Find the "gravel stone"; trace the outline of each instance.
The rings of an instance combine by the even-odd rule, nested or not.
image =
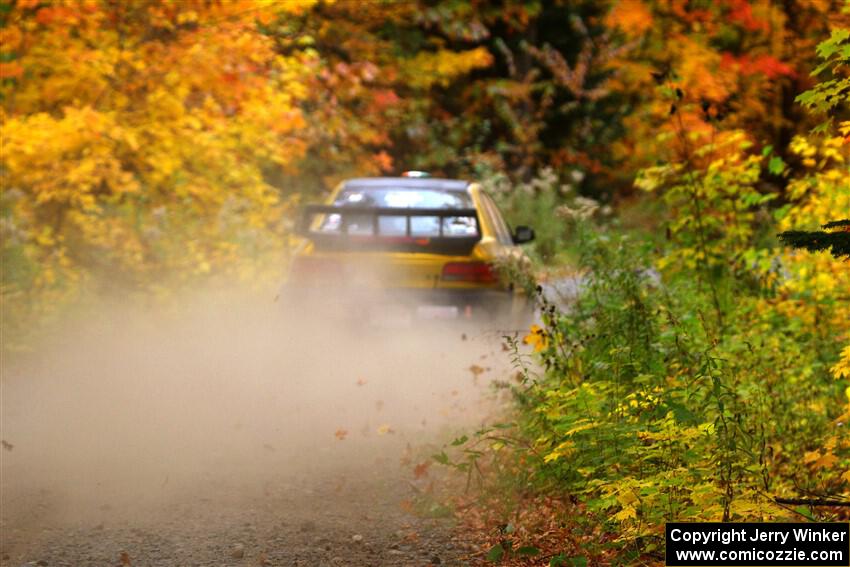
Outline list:
[[[238,544],[233,545],[230,552],[230,556],[235,559],[242,559],[245,554],[245,548],[243,544],[236,543]]]

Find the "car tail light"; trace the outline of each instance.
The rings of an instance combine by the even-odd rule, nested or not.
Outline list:
[[[452,262],[444,265],[441,277],[443,281],[449,281],[483,283],[497,283],[499,280],[497,273],[491,264],[480,262]]]
[[[290,274],[290,282],[297,284],[304,283],[318,283],[322,282],[337,283],[342,283],[343,279],[343,266],[337,261],[323,258],[305,257],[296,257],[292,264]]]

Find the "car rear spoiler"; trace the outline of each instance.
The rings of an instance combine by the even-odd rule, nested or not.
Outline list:
[[[468,254],[481,239],[481,226],[477,210],[473,208],[463,208],[449,209],[343,206],[311,204],[303,207],[301,215],[296,226],[296,233],[309,239],[319,248],[400,251],[463,255]],[[454,235],[446,234],[446,226],[445,219],[459,217],[475,219],[475,234]],[[439,229],[436,235],[415,234],[412,230],[411,218],[434,217],[439,218]],[[381,234],[380,217],[406,218],[404,234]],[[371,217],[371,234],[350,233],[351,217],[365,217]],[[339,228],[332,230],[320,230],[316,216],[334,214],[340,216]]]

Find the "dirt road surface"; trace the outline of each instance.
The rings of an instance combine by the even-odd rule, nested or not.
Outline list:
[[[334,326],[283,324],[273,306],[236,306],[227,296],[211,296],[194,305],[156,314],[109,305],[81,315],[33,352],[4,362],[2,385],[2,554],[0,565],[97,566],[208,566],[459,565],[469,562],[463,543],[455,540],[450,516],[426,495],[437,470],[428,457],[443,443],[485,419],[497,405],[486,383],[504,373],[508,362],[499,347],[498,333],[480,333],[443,324],[420,327],[339,329]]]

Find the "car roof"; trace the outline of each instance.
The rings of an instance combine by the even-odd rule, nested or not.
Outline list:
[[[426,189],[450,191],[463,191],[468,189],[469,185],[468,181],[455,179],[427,178],[395,177],[365,177],[363,178],[356,178],[347,180],[343,182],[343,189],[350,189],[384,188],[399,189]]]

